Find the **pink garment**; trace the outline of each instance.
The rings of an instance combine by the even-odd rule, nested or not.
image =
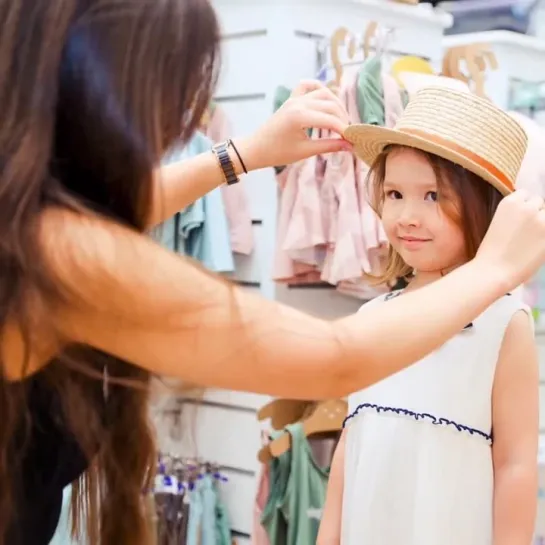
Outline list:
[[[373,274],[377,272],[374,253],[383,247],[386,240],[379,218],[369,205],[365,182],[367,167],[349,152],[338,152],[327,157],[327,165],[324,177],[324,187],[331,187],[336,197],[328,202],[334,202],[337,207],[333,214],[335,226],[329,241],[328,252],[322,278],[335,285],[342,281],[352,281],[361,279],[362,273]],[[340,97],[345,105],[352,123],[361,123],[357,102],[356,89],[358,73],[345,77],[341,84]]]
[[[394,77],[386,72],[382,72],[382,82],[384,99],[385,115],[385,127],[392,128],[396,125],[397,121],[403,112],[403,103],[401,99],[401,91]]]
[[[528,137],[528,146],[516,182],[516,187],[525,189],[532,194],[545,197],[545,163],[543,159],[545,155],[545,129],[540,126],[536,121],[524,115],[517,112],[509,112],[507,113],[522,125]],[[540,295],[540,284],[538,274],[525,284],[522,291],[522,296],[525,303],[532,307],[537,306]]]
[[[524,115],[517,112],[507,112],[511,117],[518,121],[525,131],[528,137],[528,145],[516,182],[516,187],[526,189],[529,193],[545,197],[545,162],[543,159],[545,155],[545,129],[539,125],[536,121]]]
[[[292,284],[321,283],[320,273],[326,243],[325,226],[327,222],[323,214],[323,208],[320,196],[320,190],[324,168],[324,160],[320,157],[313,157],[286,167],[277,178],[281,189],[279,197],[279,208],[273,276],[274,280]]]
[[[277,178],[280,189],[279,208],[273,279],[290,284],[315,283],[320,277],[323,282],[338,286],[347,281],[340,291],[358,296],[373,296],[384,291],[385,287],[371,288],[363,279],[364,274],[376,275],[382,270],[387,241],[381,222],[369,204],[366,184],[367,166],[348,152],[340,152],[324,156],[314,157],[287,167]],[[387,121],[393,125],[403,110],[398,86],[392,76],[384,75],[383,80]],[[341,85],[340,97],[347,109],[352,123],[360,123],[356,93],[357,73],[345,77]]]
[[[296,264],[291,258],[284,248],[284,240],[289,229],[297,194],[300,174],[305,164],[304,160],[286,167],[280,176],[283,187],[279,195],[279,209],[277,225],[275,254],[273,276],[274,280],[281,281],[286,281],[300,274],[305,274],[314,271],[315,267],[311,265]]]
[[[252,221],[248,198],[243,184],[243,182],[229,186],[224,184],[221,188],[223,201],[230,232],[230,238],[232,251],[236,253],[247,255],[251,254],[254,246]],[[232,136],[232,130],[231,125],[225,113],[218,104],[214,108],[206,130],[206,135],[215,143],[224,141]]]
[[[378,245],[373,247],[365,246],[365,252],[367,259],[362,262],[363,270],[374,277],[383,270],[387,253],[388,242],[380,221],[372,211],[365,214],[360,213],[362,236],[364,241],[377,241]],[[395,78],[386,72],[382,72],[382,81],[384,97],[385,117],[386,126],[390,128],[394,127],[403,111],[403,104],[401,98],[400,90]],[[363,300],[368,300],[390,290],[387,286],[371,286],[363,277],[341,281],[337,286],[338,292]],[[358,197],[358,203],[360,211],[369,209],[369,193],[366,181],[369,167],[356,157],[355,162],[355,172]],[[357,106],[352,99],[349,110],[350,118],[353,123],[361,123]]]
[[[270,541],[267,533],[261,522],[261,517],[269,496],[270,486],[270,474],[268,464],[262,464],[256,497],[254,507],[254,515],[252,535],[250,540],[252,545],[270,545]]]

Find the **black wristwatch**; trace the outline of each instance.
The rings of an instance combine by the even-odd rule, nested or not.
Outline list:
[[[212,150],[216,157],[218,161],[220,167],[223,173],[225,180],[228,185],[232,185],[239,182],[239,178],[236,173],[234,165],[229,155],[228,150],[230,143],[229,141],[225,142],[219,143],[213,146]]]

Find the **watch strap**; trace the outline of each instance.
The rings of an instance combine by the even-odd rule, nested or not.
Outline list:
[[[230,157],[228,150],[229,146],[229,142],[223,142],[217,144],[213,146],[212,150],[216,157],[225,179],[227,185],[232,185],[239,182],[239,178],[236,173],[234,165]]]

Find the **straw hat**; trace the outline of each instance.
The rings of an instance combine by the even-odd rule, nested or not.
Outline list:
[[[520,124],[489,101],[472,94],[441,87],[428,87],[417,92],[409,103],[393,129],[363,124],[351,125],[345,130],[344,138],[353,144],[355,154],[370,166],[387,145],[393,144],[406,146],[429,152],[451,161],[478,175],[505,195],[515,190],[515,182],[527,148],[527,136]]]

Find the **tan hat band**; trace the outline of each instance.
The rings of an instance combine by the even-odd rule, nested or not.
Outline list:
[[[510,178],[494,165],[475,153],[451,141],[430,133],[421,130],[409,128],[399,128],[398,131],[403,133],[421,138],[458,154],[475,163],[492,175],[496,177],[509,191],[514,191],[514,185]]]

